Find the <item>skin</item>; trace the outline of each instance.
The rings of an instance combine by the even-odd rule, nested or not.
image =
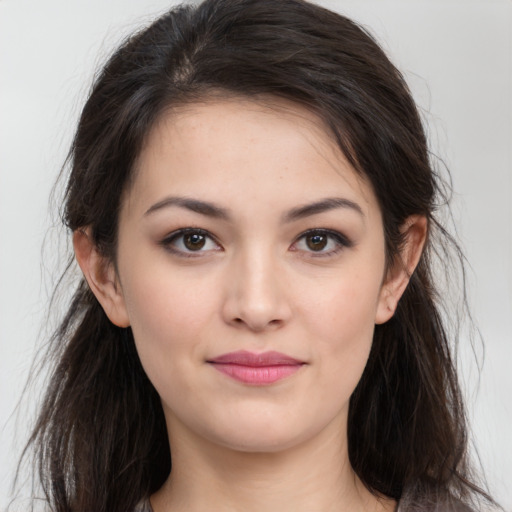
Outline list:
[[[313,114],[282,101],[269,104],[239,99],[225,99],[170,110],[153,129],[138,160],[135,179],[123,199],[120,215],[117,262],[104,261],[91,242],[86,230],[74,234],[76,257],[91,287],[114,324],[132,328],[142,365],[162,398],[174,464],[170,478],[152,498],[154,512],[211,510],[226,511],[394,510],[394,501],[368,493],[350,467],[346,435],[349,398],[360,378],[368,358],[375,324],[389,320],[420,256],[426,233],[426,219],[412,216],[403,227],[406,238],[400,265],[386,266],[381,213],[371,186],[353,170]],[[222,354],[244,349],[257,354],[274,349],[304,363],[296,373],[274,384],[259,386],[241,383],[217,371],[208,361]],[[192,210],[182,198],[211,203],[226,215],[221,218]],[[299,207],[323,202],[324,207],[297,215]],[[338,198],[338,204],[325,208],[325,198]],[[177,229],[195,228],[184,237]]]

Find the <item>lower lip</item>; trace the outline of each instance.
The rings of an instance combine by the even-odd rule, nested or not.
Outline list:
[[[303,364],[283,365],[259,366],[257,367],[225,363],[211,363],[216,370],[236,380],[247,384],[258,385],[262,385],[271,384],[290,376],[298,371]]]

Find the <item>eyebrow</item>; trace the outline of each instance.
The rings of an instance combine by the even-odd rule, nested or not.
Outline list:
[[[206,216],[224,220],[228,220],[230,218],[229,211],[212,203],[200,200],[184,197],[168,197],[151,206],[145,213],[144,216],[146,216],[167,207],[176,206],[181,207]]]
[[[354,211],[364,218],[364,214],[362,208],[356,203],[346,198],[332,197],[294,208],[284,215],[284,222],[290,222],[331,210],[339,208],[349,209]]]
[[[209,202],[185,197],[171,196],[164,199],[154,204],[145,212],[144,216],[146,216],[168,207],[176,206],[187,209],[205,216],[228,221],[231,217],[229,210]],[[340,208],[353,210],[363,217],[365,216],[362,209],[357,203],[345,198],[333,197],[319,200],[312,203],[296,207],[290,210],[283,215],[283,221],[287,223],[335,209]]]

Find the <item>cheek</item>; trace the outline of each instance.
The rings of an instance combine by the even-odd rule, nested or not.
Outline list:
[[[125,277],[122,281],[123,294],[129,318],[133,329],[140,331],[141,338],[180,337],[187,332],[193,332],[198,329],[211,304],[210,282],[212,278],[207,274],[200,274],[192,268],[177,268],[172,265],[167,254],[161,248],[144,247],[144,242],[139,242],[140,247],[124,248],[125,260],[120,262],[120,274]]]
[[[337,384],[342,380],[348,388],[354,388],[359,380],[367,361],[372,344],[378,300],[380,291],[380,274],[376,272],[370,276],[368,272],[360,273],[355,271],[346,275],[344,279],[338,279],[325,287],[313,297],[309,294],[309,304],[305,306],[304,311],[308,311],[309,327],[310,335],[317,340],[318,355],[322,360],[322,365],[329,379]]]
[[[302,309],[312,312],[308,315],[314,323],[318,323],[318,329],[325,330],[328,338],[347,339],[357,338],[359,333],[362,337],[373,332],[375,317],[380,296],[380,274],[376,273],[354,271],[348,272],[343,276],[337,276],[330,280],[325,282],[323,286],[317,288],[314,294],[309,290],[302,295],[308,299]]]
[[[191,362],[205,356],[201,352],[200,339],[204,336],[215,309],[213,303],[215,299],[208,291],[208,283],[203,280],[199,283],[181,279],[178,273],[160,272],[154,267],[149,271],[133,273],[123,287],[126,306],[139,356],[147,374],[157,388],[164,386],[171,376],[177,379],[182,372],[186,372]]]

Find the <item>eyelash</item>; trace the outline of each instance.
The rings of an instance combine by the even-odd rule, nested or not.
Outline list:
[[[206,252],[221,250],[220,245],[215,238],[207,231],[200,228],[183,228],[168,234],[160,243],[165,249],[178,256],[187,258],[200,257]],[[325,252],[322,250],[317,251],[313,250],[303,250],[311,257],[319,258],[320,257],[328,257],[337,254],[345,248],[349,248],[353,246],[353,242],[341,233],[332,230],[315,228],[301,233],[292,244],[290,250],[295,251],[300,251],[295,247],[309,236],[314,236],[327,237],[327,244],[333,240],[335,244],[335,248]],[[185,250],[176,248],[173,244],[181,239],[183,245],[183,237],[188,235],[198,235],[203,237],[216,245],[219,249],[209,249],[205,251],[199,250]],[[205,245],[209,242],[205,240]]]
[[[322,251],[306,250],[308,256],[317,258],[322,257],[327,257],[335,255],[342,251],[342,250],[353,246],[353,242],[349,240],[346,236],[341,233],[332,230],[315,228],[304,232],[298,236],[296,240],[292,245],[294,248],[301,240],[305,240],[309,236],[323,236],[327,237],[327,244],[329,240],[333,240],[335,244],[334,248],[326,252]]]
[[[187,235],[198,235],[204,237],[204,238],[214,242],[216,246],[221,246],[209,232],[200,228],[183,228],[169,234],[160,243],[165,249],[178,256],[187,258],[200,257],[205,252],[209,252],[212,250],[206,251],[196,251],[178,249],[172,245],[175,244],[177,240],[182,239]]]

